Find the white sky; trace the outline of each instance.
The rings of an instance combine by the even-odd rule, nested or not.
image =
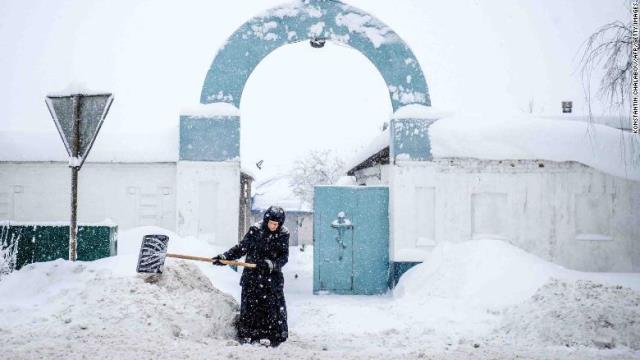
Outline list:
[[[0,130],[27,129],[55,132],[55,128],[43,102],[46,92],[63,89],[71,82],[82,82],[88,87],[113,91],[115,101],[102,129],[103,135],[125,131],[153,132],[177,126],[179,109],[198,102],[202,83],[218,47],[244,22],[256,14],[283,2],[278,0],[196,1],[0,0]],[[584,111],[583,91],[577,72],[577,52],[582,41],[603,23],[627,17],[624,0],[496,0],[492,1],[354,0],[348,3],[371,13],[396,31],[414,51],[426,75],[434,108],[445,110],[490,113],[525,109],[532,98],[537,111],[559,113],[561,100],[573,100],[577,112]],[[251,75],[241,101],[242,127],[241,159],[246,167],[260,159],[265,159],[265,171],[288,164],[308,148],[334,148],[347,157],[374,136],[390,115],[391,108],[384,82],[371,63],[356,50],[330,44],[321,49],[312,49],[306,42],[279,48],[267,57]]]

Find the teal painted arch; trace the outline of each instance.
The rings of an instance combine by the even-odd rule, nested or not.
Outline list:
[[[255,67],[270,53],[281,46],[311,39],[322,39],[335,42],[355,48],[367,57],[379,71],[386,83],[394,112],[403,105],[414,104],[431,105],[426,79],[416,58],[407,44],[389,27],[374,17],[361,10],[335,0],[301,0],[273,8],[251,19],[237,29],[219,50],[206,76],[202,89],[200,102],[204,104],[218,102],[232,103],[239,108],[243,90],[248,79]]]

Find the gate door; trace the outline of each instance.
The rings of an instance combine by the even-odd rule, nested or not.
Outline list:
[[[378,294],[386,291],[388,282],[389,253],[388,187],[361,187],[317,186],[314,192],[314,293],[325,292],[340,294]]]

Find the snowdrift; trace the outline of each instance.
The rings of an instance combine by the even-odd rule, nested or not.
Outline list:
[[[508,338],[510,342],[541,343],[563,346],[594,346],[600,348],[614,348],[620,345],[636,350],[640,350],[640,293],[621,286],[608,286],[590,281],[569,281],[554,279],[537,291],[529,300],[506,311],[502,326],[496,332],[498,337]]]
[[[122,270],[118,257],[91,262],[70,262],[62,260],[33,264],[11,274],[0,281],[0,341],[6,349],[17,348],[24,354],[31,354],[35,357],[59,356],[64,353],[70,338],[76,343],[85,343],[81,353],[88,354],[108,348],[117,353],[117,348],[129,353],[141,345],[146,350],[161,347],[173,339],[198,342],[208,338],[231,339],[235,332],[233,324],[238,306],[232,297],[216,289],[209,280],[195,265],[181,261],[167,261],[162,277],[138,274]],[[130,268],[135,268],[135,259],[128,257]]]
[[[436,247],[424,263],[416,266],[403,275],[394,292],[395,297],[406,302],[422,302],[431,298],[437,298],[462,301],[470,306],[493,307],[502,307],[523,302],[531,296],[554,275],[564,271],[562,267],[545,261],[503,241],[495,240],[474,240],[455,244],[451,243],[443,243]]]
[[[72,263],[61,259],[52,262],[33,264],[8,276],[0,284],[0,293],[4,294],[0,302],[0,316],[3,320],[1,336],[6,344],[24,338],[26,332],[29,336],[54,338],[81,335],[91,338],[108,338],[117,333],[119,338],[123,338],[122,333],[129,332],[132,339],[143,337],[188,337],[194,339],[205,337],[232,338],[234,334],[232,325],[237,307],[235,300],[212,286],[210,281],[193,265],[180,261],[167,263],[164,274],[160,277],[144,275],[126,276],[118,275],[108,269],[107,261],[92,263]]]
[[[494,314],[495,327],[483,337],[485,343],[516,344],[524,347],[536,344],[547,346],[609,348],[623,346],[640,351],[640,294],[637,274],[618,274],[588,273],[569,270],[541,259],[505,242],[497,240],[474,240],[455,244],[444,243],[436,247],[428,259],[422,264],[416,266],[403,275],[393,294],[398,303],[416,313],[429,312],[442,319],[457,319],[456,314],[464,314],[464,320],[455,327],[460,329],[464,323],[469,324],[493,321],[485,315]],[[440,324],[439,331],[447,330]]]

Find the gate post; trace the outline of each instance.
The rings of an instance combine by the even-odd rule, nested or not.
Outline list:
[[[433,157],[429,135],[430,126],[443,115],[434,112],[431,108],[417,104],[412,104],[399,109],[394,114],[390,122],[389,141],[389,152],[391,167],[389,174],[390,263],[389,286],[394,287],[401,275],[411,267],[423,261],[423,254],[435,245],[435,238],[423,236],[415,225],[416,213],[407,213],[408,208],[415,209],[416,202],[424,198],[434,200],[435,188],[432,163]],[[423,207],[432,215],[436,207],[425,203]]]
[[[432,112],[429,107],[424,106],[417,104],[412,104],[399,109],[392,117],[390,124],[390,160],[394,165],[397,160],[422,161],[432,161],[431,146],[429,136],[429,128],[440,116]]]
[[[226,103],[215,103],[207,105],[201,105],[193,109],[182,111],[180,117],[180,138],[176,180],[177,194],[176,202],[177,214],[176,231],[182,236],[197,236],[217,245],[234,245],[238,239],[238,226],[240,187],[240,120],[238,108]]]

